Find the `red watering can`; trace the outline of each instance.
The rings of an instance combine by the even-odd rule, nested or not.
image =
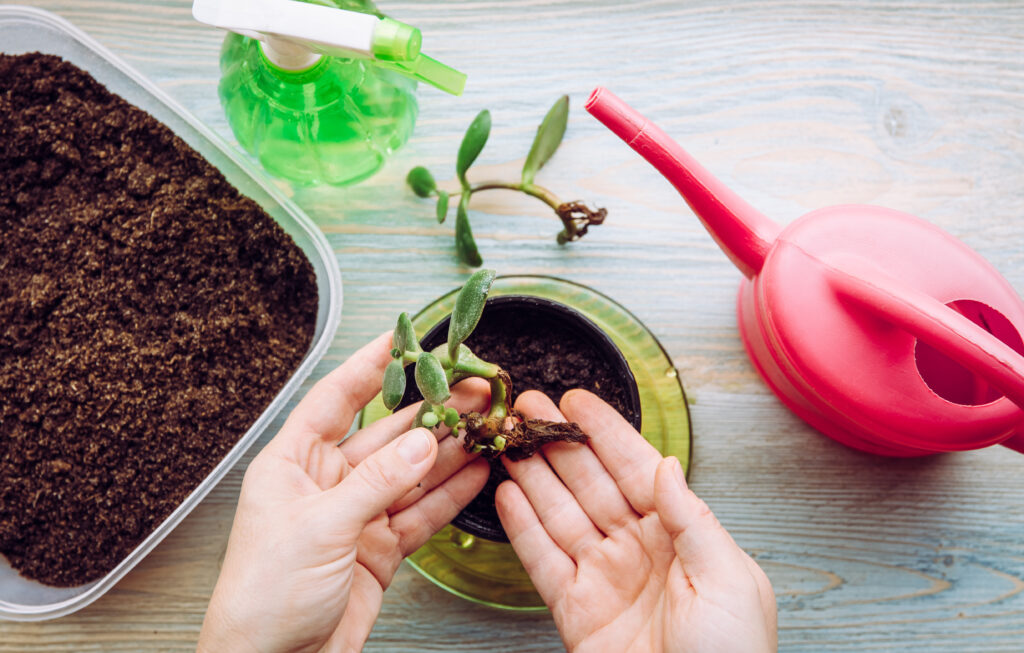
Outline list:
[[[634,149],[674,185],[733,263],[744,273],[737,304],[740,334],[749,356],[768,385],[792,411],[823,433],[853,448],[881,455],[908,457],[1001,444],[1024,453],[1024,345],[1017,325],[1024,326],[1024,305],[1010,284],[981,256],[944,231],[909,214],[875,206],[843,205],[813,211],[782,229],[719,182],[661,130],[606,89],[597,88],[585,108]]]

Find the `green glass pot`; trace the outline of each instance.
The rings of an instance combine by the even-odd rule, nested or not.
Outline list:
[[[669,357],[653,335],[637,318],[611,299],[587,287],[553,277],[524,275],[496,278],[489,294],[489,304],[499,297],[518,296],[546,300],[561,305],[582,316],[600,335],[596,339],[613,343],[635,381],[640,433],[664,455],[675,455],[688,471],[691,454],[690,419],[684,392],[677,373]],[[511,610],[540,610],[545,606],[507,540],[489,531],[481,532],[479,523],[468,523],[461,514],[457,520],[443,529],[407,558],[408,562],[428,579],[444,589],[474,602]],[[411,321],[422,341],[430,331],[444,332],[459,289],[455,289],[420,311]],[[389,414],[379,396],[363,411],[360,425],[365,426]]]

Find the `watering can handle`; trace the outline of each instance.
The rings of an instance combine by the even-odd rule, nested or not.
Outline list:
[[[911,288],[888,275],[867,260],[851,257],[850,264],[838,267],[826,263],[826,273],[832,288],[840,295],[856,303],[876,316],[903,329],[932,346],[984,379],[1024,410],[1024,357],[989,332],[926,293]],[[1003,442],[1005,446],[1024,454],[1024,434],[1018,434]],[[853,274],[841,267],[857,270]]]

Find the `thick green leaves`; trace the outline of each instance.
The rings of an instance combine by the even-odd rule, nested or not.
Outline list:
[[[415,368],[415,380],[418,388],[426,401],[433,404],[441,404],[451,396],[445,371],[437,357],[428,352],[424,352],[419,356]]]
[[[421,421],[422,425],[428,428],[432,428],[438,424],[439,420],[438,416],[433,412],[427,412],[422,416]]]
[[[567,125],[569,106],[569,99],[567,95],[562,95],[551,108],[538,128],[535,138],[525,162],[522,175],[522,184],[527,185],[532,184],[536,174],[550,158],[562,142]]]
[[[482,265],[482,259],[475,241],[469,221],[467,210],[470,194],[464,191],[461,197],[457,210],[455,228],[455,237],[456,251],[458,258],[469,266],[476,267]]]
[[[447,216],[449,204],[449,194],[443,190],[438,190],[438,200],[436,210],[437,219],[439,224],[444,222]]]
[[[479,113],[467,129],[457,155],[456,171],[463,188],[468,188],[469,184],[466,178],[466,172],[480,154],[488,139],[491,127],[491,119],[490,112],[485,109]]]
[[[432,414],[433,406],[428,402],[425,401],[420,404],[420,407],[414,417],[412,424],[412,428],[418,428],[424,425],[422,421],[425,415]]]
[[[450,428],[455,427],[458,422],[459,422],[460,418],[458,411],[451,407],[446,407],[444,414],[444,424]]]
[[[403,312],[399,316],[397,324],[393,334],[393,347],[403,352],[408,352],[417,353],[422,351],[415,333],[415,330],[407,313]]]
[[[382,398],[385,405],[388,410],[394,410],[401,401],[404,395],[406,387],[406,375],[401,360],[393,360],[386,366],[382,386]]]
[[[447,343],[449,359],[453,367],[458,360],[459,345],[468,338],[475,328],[483,312],[488,292],[495,277],[495,271],[486,269],[475,272],[467,281],[457,296],[450,323]]]
[[[436,183],[431,173],[425,167],[419,166],[414,168],[408,173],[406,181],[417,196],[424,198],[429,197],[436,189]]]

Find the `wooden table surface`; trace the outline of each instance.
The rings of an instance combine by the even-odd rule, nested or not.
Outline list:
[[[461,99],[424,89],[416,135],[375,178],[354,188],[301,190],[294,197],[328,235],[343,273],[345,298],[341,328],[315,377],[321,376],[374,335],[390,327],[397,312],[417,310],[464,279],[467,270],[454,261],[450,225],[437,226],[430,207],[402,187],[403,174],[415,164],[450,171],[462,131],[478,110],[491,108],[495,129],[476,174],[516,176],[539,119],[560,93],[573,100],[566,143],[538,179],[566,198],[585,198],[610,209],[608,223],[569,247],[554,244],[558,223],[542,206],[510,193],[481,194],[473,201],[475,229],[485,262],[503,274],[546,273],[590,285],[616,299],[646,322],[674,359],[690,398],[695,442],[691,482],[737,539],[767,570],[778,596],[782,651],[1022,651],[1024,643],[1024,459],[1002,448],[912,460],[885,460],[849,450],[823,437],[788,412],[763,385],[742,350],[734,317],[734,294],[740,277],[668,184],[581,108],[591,88],[604,84],[652,118],[747,200],[783,224],[820,205],[850,202],[882,204],[925,217],[980,250],[1020,291],[1024,286],[1024,5],[1012,0],[987,2],[689,1],[526,0],[425,2],[382,2],[384,11],[424,29],[427,52],[468,72],[470,83]],[[73,616],[41,624],[0,623],[0,651],[187,651],[193,647],[227,538],[244,465],[240,465],[150,556],[102,599]],[[188,0],[29,0],[62,15],[110,48],[230,140],[216,94],[220,33],[193,22]],[[511,614],[474,605],[447,594],[404,565],[389,592],[367,650],[546,651],[561,647],[548,613]]]

